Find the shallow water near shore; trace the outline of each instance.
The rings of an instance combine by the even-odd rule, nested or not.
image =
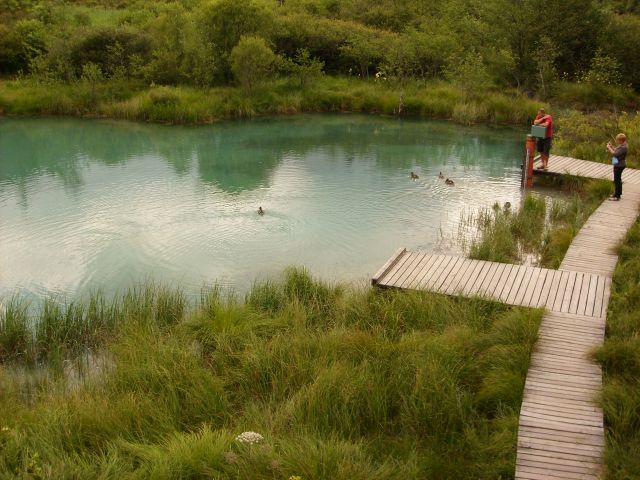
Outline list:
[[[356,115],[317,115],[189,127],[149,125],[117,121],[61,118],[0,119],[0,296],[18,294],[34,297],[57,295],[72,297],[100,288],[107,293],[121,291],[138,282],[151,280],[183,287],[188,295],[195,295],[203,284],[217,283],[243,291],[255,281],[276,276],[288,265],[304,265],[315,275],[330,281],[366,282],[399,246],[444,251],[456,248],[441,240],[455,232],[462,211],[508,201],[515,205],[520,201],[521,132],[504,128],[464,127],[444,122],[429,122]],[[437,176],[441,172],[456,183],[451,187]],[[260,205],[266,212],[262,217],[256,213]],[[420,178],[409,178],[412,171]]]

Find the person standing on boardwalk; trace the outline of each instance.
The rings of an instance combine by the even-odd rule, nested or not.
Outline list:
[[[553,119],[551,115],[547,114],[543,108],[541,108],[534,120],[534,125],[538,125],[546,127],[546,138],[539,138],[537,141],[537,150],[540,154],[542,162],[542,169],[547,171],[553,133]]]
[[[626,134],[620,132],[615,139],[618,145],[615,148],[609,141],[607,144],[607,150],[612,154],[613,174],[613,179],[615,188],[614,193],[608,200],[619,201],[622,194],[622,173],[626,166],[626,157],[628,149]]]

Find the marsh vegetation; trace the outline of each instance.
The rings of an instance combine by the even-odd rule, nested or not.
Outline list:
[[[147,477],[288,478],[294,474],[306,479],[473,478],[511,477],[514,467],[517,420],[522,390],[541,311],[514,309],[491,303],[415,293],[362,290],[319,282],[300,269],[289,269],[281,281],[256,284],[244,299],[216,288],[205,289],[197,306],[187,307],[180,292],[148,284],[108,303],[98,294],[84,302],[59,306],[50,301],[32,318],[17,299],[4,309],[0,321],[1,349],[0,472],[25,477]],[[106,358],[100,369],[90,369],[82,382],[70,382],[63,365],[89,351]],[[246,431],[259,432],[265,441],[250,445],[238,443],[235,436]]]

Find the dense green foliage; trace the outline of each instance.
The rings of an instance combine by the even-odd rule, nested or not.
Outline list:
[[[615,85],[640,89],[638,77],[640,24],[635,7],[592,0],[526,0],[446,1],[370,0],[188,0],[153,2],[130,0],[83,2],[12,0],[0,18],[0,73],[13,74],[20,72],[68,82],[79,78],[86,62],[97,64],[105,78],[136,78],[148,83],[172,85],[221,86],[233,80],[230,55],[243,36],[260,36],[280,58],[293,59],[301,49],[323,64],[328,75],[374,77],[401,80],[408,77],[433,80],[447,78],[481,91],[495,87],[516,87],[545,96],[553,96],[560,79],[600,86]]]
[[[255,285],[242,302],[215,289],[205,290],[197,307],[187,309],[181,293],[151,286],[127,293],[122,299],[107,303],[99,296],[64,308],[49,301],[34,319],[41,326],[33,336],[27,310],[21,302],[10,303],[0,315],[0,428],[0,475],[30,478],[286,478],[297,475],[305,479],[510,478],[514,472],[517,420],[525,377],[541,313],[474,300],[453,299],[436,295],[366,289],[358,291],[317,282],[302,270],[288,270],[283,282]],[[243,445],[233,439],[242,431],[256,431],[265,437],[261,444]],[[67,362],[55,362],[62,355]]]

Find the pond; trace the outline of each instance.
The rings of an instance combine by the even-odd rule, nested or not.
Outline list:
[[[462,211],[508,201],[516,205],[520,200],[520,166],[523,132],[503,128],[463,127],[445,122],[429,122],[356,115],[317,115],[225,123],[203,126],[159,126],[108,120],[87,120],[63,118],[0,119],[0,296],[16,294],[38,297],[55,294],[72,297],[100,287],[107,292],[120,291],[136,282],[152,280],[181,287],[190,295],[212,282],[244,291],[256,280],[276,277],[287,266],[300,265],[324,280],[365,283],[398,247],[444,251],[451,247],[441,240],[456,230]],[[439,177],[439,172],[455,182],[452,187]],[[412,170],[420,178],[410,179]],[[256,214],[260,206],[266,214]]]

